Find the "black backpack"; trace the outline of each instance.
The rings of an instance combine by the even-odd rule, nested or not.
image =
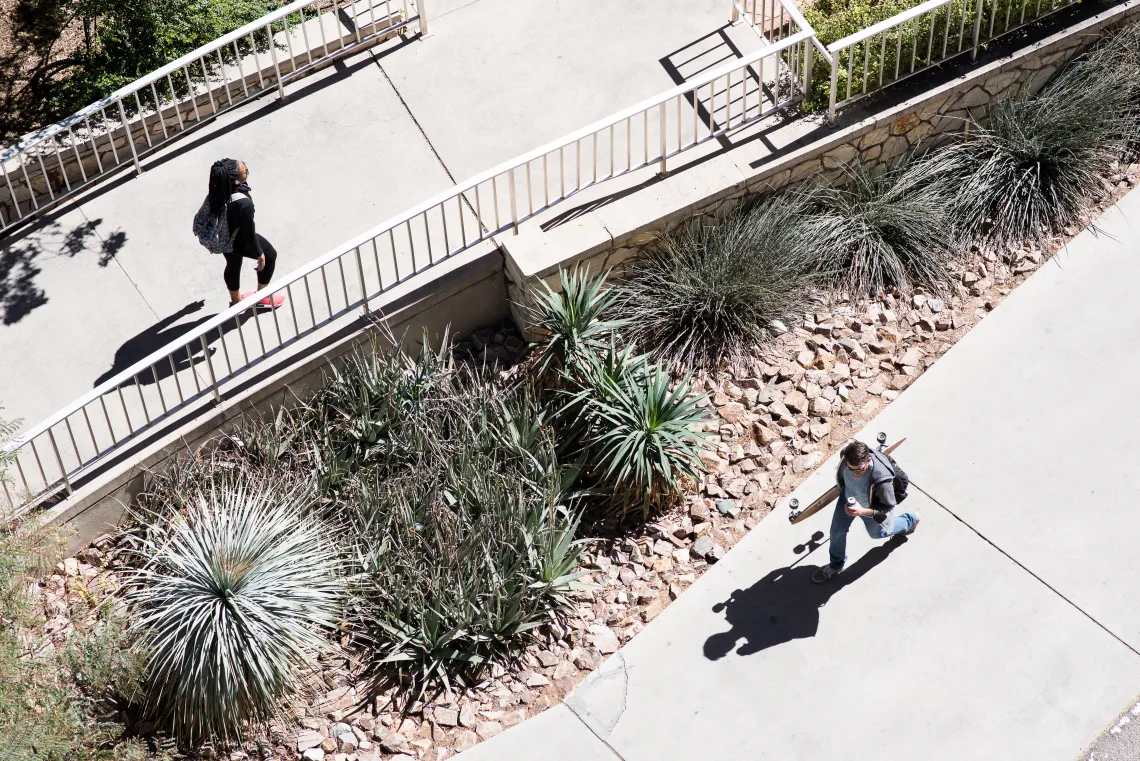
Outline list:
[[[907,491],[910,483],[908,475],[898,465],[896,461],[890,455],[880,451],[873,451],[874,455],[882,458],[889,467],[893,475],[893,482],[892,484],[897,504],[903,502],[907,496]]]

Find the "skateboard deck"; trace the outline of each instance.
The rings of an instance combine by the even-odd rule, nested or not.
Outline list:
[[[798,500],[793,499],[788,503],[792,510],[789,516],[789,520],[793,525],[799,523],[815,514],[838,498],[840,489],[836,484],[805,508],[801,510],[798,509]],[[880,434],[880,443],[877,450],[885,454],[891,454],[905,441],[905,437],[889,446],[885,446],[885,435]]]

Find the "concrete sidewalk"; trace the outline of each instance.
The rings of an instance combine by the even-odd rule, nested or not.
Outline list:
[[[898,457],[913,479],[908,506],[924,518],[914,537],[873,545],[861,531],[851,531],[849,567],[835,584],[813,585],[810,572],[826,561],[826,539],[829,512],[792,527],[782,506],[572,694],[566,704],[482,744],[463,756],[471,761],[543,758],[640,761],[709,758],[785,761],[1019,759],[1071,761],[1122,711],[1131,708],[1140,685],[1140,610],[1129,602],[1131,581],[1140,569],[1140,525],[1134,509],[1140,447],[1132,433],[1140,426],[1140,411],[1124,384],[1140,370],[1140,258],[1140,193],[1132,193],[1098,222],[1103,233],[1085,232],[1013,294],[865,429],[865,441],[881,429],[908,439]],[[801,500],[813,498],[832,483],[834,457],[795,492]],[[1111,735],[1097,759],[1124,759],[1120,735]]]
[[[647,6],[639,0],[557,0],[540,4],[516,0],[438,0],[429,4],[430,37],[405,43],[389,42],[289,87],[287,103],[264,98],[239,108],[144,162],[143,176],[125,175],[68,204],[32,228],[0,241],[0,417],[21,418],[30,426],[220,311],[227,303],[220,258],[208,256],[189,233],[190,220],[205,195],[209,165],[222,156],[246,160],[258,212],[257,227],[279,250],[277,273],[281,275],[471,175],[676,84],[668,56],[702,42],[692,70],[756,49],[760,42],[743,26],[727,30],[728,6],[720,0],[666,0]],[[254,288],[252,264],[243,271],[242,289]],[[178,382],[194,386],[189,365]]]

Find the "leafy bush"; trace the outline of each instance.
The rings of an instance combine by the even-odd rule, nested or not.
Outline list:
[[[957,189],[933,163],[906,159],[889,168],[872,170],[861,164],[845,169],[845,175],[836,185],[813,192],[814,214],[827,225],[828,231],[818,244],[817,267],[835,286],[856,296],[870,296],[896,287],[905,292],[918,284],[935,292],[941,289],[948,277],[948,266],[961,248],[956,234],[952,207]]]
[[[698,217],[661,236],[647,255],[632,265],[627,279],[617,286],[616,312],[627,320],[626,337],[665,363],[683,370],[738,361],[770,335],[769,323],[801,309],[813,286],[810,271],[820,239],[827,229],[808,214],[809,198],[785,194],[746,210],[736,210],[714,217]]]
[[[1080,224],[1082,215],[1104,192],[1103,178],[1135,142],[1138,131],[1137,67],[1140,62],[1140,32],[1134,29],[1118,34],[1086,58],[1075,62],[1035,97],[1001,102],[992,110],[986,123],[972,122],[968,134],[930,159],[931,166],[957,188],[954,207],[965,235],[987,238],[1000,245],[1042,240],[1067,226]]]
[[[337,510],[346,524],[341,534],[356,537],[353,626],[373,653],[372,677],[422,689],[433,679],[465,681],[485,663],[508,655],[541,623],[558,617],[575,578],[577,516],[566,496],[552,431],[534,397],[523,388],[494,389],[476,375],[460,375],[447,359],[450,347],[446,342],[438,352],[426,347],[416,361],[398,354],[361,353],[350,361],[324,393],[322,403],[335,412],[326,418],[332,441],[347,441],[359,468],[341,484]],[[352,427],[351,420],[369,420],[369,427]]]
[[[5,115],[0,117],[0,130],[12,137],[65,116],[189,52],[267,14],[282,4],[276,0],[72,0],[58,3],[41,3],[13,17],[16,37],[32,36],[34,49],[43,49],[44,60],[31,63],[32,73],[26,87],[11,95]],[[52,57],[58,41],[76,27],[82,28],[81,44],[66,58]],[[175,86],[182,93],[186,88],[184,78],[174,78]],[[249,42],[241,41],[238,47],[248,53]],[[141,93],[145,103],[153,100],[149,93]],[[191,77],[201,77],[201,71],[190,71]],[[228,59],[234,54],[225,50],[222,55]],[[123,103],[130,110],[135,104]]]
[[[148,523],[137,553],[142,566],[132,574],[127,599],[133,609],[132,633],[138,637],[138,650],[147,658],[149,695],[155,718],[185,742],[240,738],[249,724],[266,721],[278,712],[282,698],[299,690],[305,673],[314,665],[314,656],[327,646],[320,633],[334,626],[339,610],[339,562],[322,525],[305,516],[312,495],[296,484],[255,482],[237,475],[219,478],[191,497],[183,511],[169,516],[138,515]]]

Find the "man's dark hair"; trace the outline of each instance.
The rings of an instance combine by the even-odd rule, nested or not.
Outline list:
[[[845,461],[848,465],[855,466],[863,465],[870,457],[870,449],[865,443],[858,441],[854,441],[846,446],[843,450],[842,454]]]

